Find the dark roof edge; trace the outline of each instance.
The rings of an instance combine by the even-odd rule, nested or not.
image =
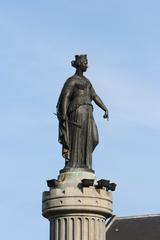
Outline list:
[[[116,219],[117,219],[116,215],[113,215],[108,221],[105,226],[105,232],[109,231],[108,230]]]
[[[142,218],[155,217],[160,217],[160,214],[148,214],[146,215],[131,216],[127,216],[121,217],[116,217],[116,220],[129,219]]]

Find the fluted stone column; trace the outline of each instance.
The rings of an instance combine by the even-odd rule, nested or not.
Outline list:
[[[91,239],[98,240],[105,239],[105,218],[98,215],[94,215],[90,214],[91,215],[84,214],[86,215],[81,215],[75,214],[77,215],[69,215],[57,217],[50,219],[50,239],[55,240],[93,240]]]
[[[70,172],[65,172],[60,174],[58,178],[58,185],[50,190],[43,193],[42,210],[43,216],[47,218],[50,222],[50,240],[105,240],[105,223],[106,219],[112,215],[112,194],[104,189],[98,189],[96,186],[96,181],[95,174],[91,172],[82,172],[77,169]],[[83,187],[81,180],[85,178],[86,179],[94,179],[95,183],[93,186],[87,187]]]

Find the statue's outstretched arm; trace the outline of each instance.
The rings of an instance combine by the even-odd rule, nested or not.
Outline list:
[[[105,111],[105,113],[103,117],[109,119],[109,113],[107,108],[101,99],[97,94],[96,96],[94,96],[93,100],[101,109]]]

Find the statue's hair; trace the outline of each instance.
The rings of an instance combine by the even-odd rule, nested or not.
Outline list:
[[[87,55],[85,54],[81,55],[75,55],[75,60],[71,61],[71,65],[76,68],[79,66],[80,66],[80,65],[83,61],[87,59]]]

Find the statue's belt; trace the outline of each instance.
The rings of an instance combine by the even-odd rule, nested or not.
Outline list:
[[[76,110],[79,106],[84,105],[88,105],[92,106],[93,109],[92,103],[91,105],[91,100],[87,98],[78,97],[74,99],[73,99],[68,108],[68,114],[69,114]]]

